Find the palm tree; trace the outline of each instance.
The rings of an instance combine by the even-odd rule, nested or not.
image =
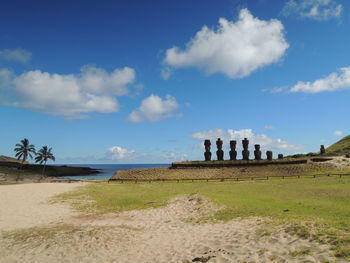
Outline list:
[[[18,160],[21,159],[22,159],[22,167],[24,163],[28,158],[28,157],[33,158],[32,154],[35,154],[35,146],[29,143],[29,140],[25,138],[26,139],[21,140],[21,143],[15,145],[16,147],[14,150],[16,153],[15,157],[16,156]]]
[[[52,148],[48,148],[47,146],[43,146],[36,154],[35,161],[40,163],[41,164],[45,163],[43,169],[42,174],[44,174],[46,166],[46,162],[49,160],[51,160],[55,161],[55,157],[51,151],[52,151]]]

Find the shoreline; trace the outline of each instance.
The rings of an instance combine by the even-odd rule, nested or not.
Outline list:
[[[77,176],[93,174],[99,174],[102,172],[98,169],[93,169],[89,167],[79,166],[59,165],[46,165],[45,170],[45,176],[51,177],[68,176]],[[7,171],[9,173],[17,173],[15,174],[23,173],[27,173],[32,174],[41,175],[45,165],[35,164],[23,164],[16,162],[0,162],[0,169]]]
[[[52,165],[47,165],[45,168],[45,174],[42,174],[44,166],[43,165],[31,164],[26,163],[22,165],[21,163],[15,162],[0,162],[0,184],[32,183],[51,182],[67,182],[80,181],[73,178],[79,176],[92,176],[103,173],[99,170],[86,167],[62,165],[58,166]],[[67,176],[72,177],[72,178],[63,178]]]

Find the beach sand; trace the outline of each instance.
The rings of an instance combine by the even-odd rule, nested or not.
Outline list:
[[[196,219],[207,216],[222,208],[200,196],[194,195],[182,196],[170,200],[167,206],[162,208],[125,212],[117,214],[95,215],[80,214],[70,210],[68,206],[61,204],[50,204],[42,202],[55,195],[73,189],[81,184],[50,183],[52,184],[28,184],[0,186],[0,229],[1,233],[0,242],[0,263],[23,262],[182,262],[335,262],[328,245],[323,245],[285,233],[284,226],[265,225],[269,218],[252,217],[243,219],[235,219],[225,223],[195,223]]]
[[[56,204],[49,204],[46,200],[58,194],[72,190],[77,187],[83,185],[83,183],[33,183],[31,184],[17,184],[0,186],[0,231],[31,227],[46,224],[62,222],[67,218],[74,214],[70,208],[66,205]]]

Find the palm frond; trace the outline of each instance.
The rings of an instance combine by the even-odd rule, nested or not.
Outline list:
[[[22,140],[21,139],[20,143],[15,145],[15,149],[14,150],[16,153],[16,157],[18,157],[18,159],[22,158],[24,162],[26,160],[28,156],[31,158],[33,158],[32,153],[35,154],[35,146],[29,143],[29,140],[26,138]]]
[[[55,161],[55,158],[51,151],[52,151],[52,148],[48,148],[47,146],[43,146],[36,154],[35,162],[45,163],[49,160],[51,160]]]

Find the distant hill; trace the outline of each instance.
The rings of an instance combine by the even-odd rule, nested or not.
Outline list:
[[[0,156],[0,162],[10,162],[21,163],[22,161],[15,158],[5,156],[1,155]],[[28,164],[30,163],[26,161],[24,164]]]
[[[350,135],[348,135],[337,142],[330,146],[326,149],[326,153],[329,155],[343,155],[350,154]]]

